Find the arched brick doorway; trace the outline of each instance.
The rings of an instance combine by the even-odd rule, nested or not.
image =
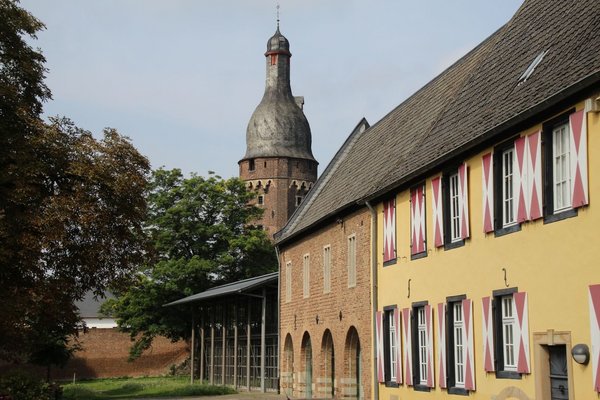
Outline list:
[[[360,343],[358,333],[355,327],[350,327],[346,336],[344,358],[344,378],[342,386],[343,398],[359,399],[363,399],[363,383],[361,380],[361,373],[362,367]]]
[[[318,383],[319,391],[319,396],[323,398],[335,398],[335,358],[333,338],[329,329],[326,329],[323,335],[321,347],[321,372]]]
[[[303,336],[301,350],[301,369],[298,378],[300,397],[311,399],[313,391],[313,376],[312,372],[313,368],[312,349],[311,339],[309,334],[306,331]]]
[[[289,397],[293,397],[293,377],[294,367],[293,344],[292,339],[290,334],[288,333],[285,340],[284,345],[284,352],[282,361],[281,384],[281,390]]]

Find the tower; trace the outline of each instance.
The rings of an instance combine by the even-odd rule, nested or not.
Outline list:
[[[290,84],[290,60],[289,41],[279,32],[279,22],[276,32],[267,42],[266,61],[266,79],[264,95],[251,117],[247,127],[246,138],[246,153],[239,163],[240,178],[245,181],[248,189],[254,191],[256,195],[254,202],[264,209],[264,215],[256,223],[264,228],[270,236],[282,228],[317,179],[317,162],[312,155],[310,126],[303,112],[304,97],[293,97]]]

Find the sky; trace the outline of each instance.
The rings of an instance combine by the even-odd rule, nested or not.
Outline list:
[[[45,116],[68,116],[78,125],[100,138],[104,127],[112,127],[131,139],[136,148],[149,159],[153,168],[179,168],[186,174],[195,173],[205,176],[212,171],[225,178],[238,176],[238,161],[244,156],[247,124],[264,91],[266,42],[276,30],[277,0],[21,0],[20,5],[47,25],[32,45],[43,50],[48,70],[46,81],[54,98],[45,104]],[[291,83],[293,95],[305,97],[304,111],[311,126],[313,153],[322,171],[363,116],[373,125],[412,94],[506,23],[521,5],[522,0],[280,0],[280,31],[290,41],[291,61]]]

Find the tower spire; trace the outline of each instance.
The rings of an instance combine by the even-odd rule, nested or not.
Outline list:
[[[280,21],[280,5],[278,2],[276,7],[277,21],[277,31],[279,31]]]

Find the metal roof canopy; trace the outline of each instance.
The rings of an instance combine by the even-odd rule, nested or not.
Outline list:
[[[163,307],[171,306],[206,300],[228,295],[237,294],[250,294],[248,292],[261,287],[267,286],[269,283],[276,282],[278,278],[278,272],[274,272],[272,273],[219,286],[207,290],[203,292],[186,297],[163,305]],[[257,295],[258,297],[262,297],[262,295]]]

